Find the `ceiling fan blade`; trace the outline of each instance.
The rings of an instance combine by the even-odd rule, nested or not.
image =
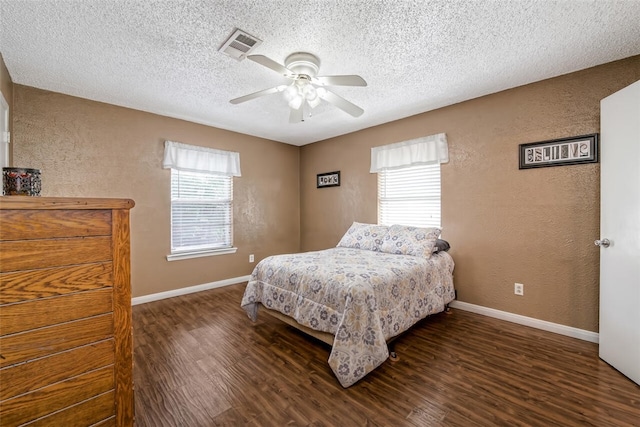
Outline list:
[[[361,116],[364,112],[364,110],[349,101],[330,91],[325,89],[325,90],[318,94],[321,98],[330,103],[341,109],[351,115],[355,117]]]
[[[332,76],[318,76],[313,79],[318,81],[318,84],[332,86],[367,86],[366,82],[361,76],[355,75],[336,75]]]
[[[271,59],[263,55],[250,55],[246,57],[255,62],[273,70],[286,77],[291,77],[296,75],[288,69],[282,65]]]
[[[304,114],[303,107],[302,105],[299,109],[290,108],[290,113],[289,122],[292,123],[299,123],[303,121],[304,121]]]
[[[279,86],[263,90],[243,96],[228,101],[232,104],[237,104],[241,103],[263,96],[283,91],[287,86],[285,85],[281,85]]]

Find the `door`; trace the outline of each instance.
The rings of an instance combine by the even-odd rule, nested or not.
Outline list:
[[[0,168],[9,166],[9,137],[10,139],[9,130],[9,108],[7,103],[1,92],[0,92]]]
[[[601,225],[600,248],[600,294],[599,355],[605,361],[640,385],[640,80],[630,86],[602,100],[601,105]]]

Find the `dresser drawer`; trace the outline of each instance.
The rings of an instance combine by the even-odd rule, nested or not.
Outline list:
[[[32,361],[28,363],[23,363],[0,369],[0,401],[33,391],[78,375],[103,367],[114,364],[115,354],[115,346],[113,338],[83,346]]]
[[[81,319],[111,312],[113,311],[113,288],[104,288],[98,290],[76,293],[67,295],[0,306],[0,322],[2,324],[1,335],[7,335]]]
[[[37,240],[9,241],[0,241],[0,272],[6,272],[89,263],[112,260],[111,241],[111,236],[102,236],[98,237],[90,237],[68,238]]]
[[[19,425],[79,403],[114,389],[115,385],[113,365],[73,377],[27,394],[21,395],[3,402],[0,408],[0,418],[3,424],[8,426]]]
[[[40,419],[32,423],[28,424],[28,427],[50,427],[54,426],[75,427],[82,427],[86,426],[99,427],[109,427],[116,426],[116,419],[114,415],[116,411],[115,404],[115,391],[110,391],[86,401]]]
[[[111,234],[111,210],[13,210],[0,210],[0,241],[9,240],[42,239],[65,237],[98,236]]]
[[[113,286],[113,266],[111,261],[104,262],[49,268],[35,270],[19,271],[7,273],[0,273],[0,305],[56,296],[77,292]]]
[[[0,367],[7,366],[46,356],[113,337],[114,331],[113,314],[107,314],[29,331],[0,337],[0,349],[2,357],[0,361]]]

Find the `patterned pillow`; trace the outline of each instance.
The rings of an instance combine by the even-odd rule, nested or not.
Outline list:
[[[423,257],[428,259],[433,252],[437,239],[440,235],[442,229],[436,228],[425,228],[397,225],[392,225],[384,238],[384,241],[380,249],[382,252],[394,254],[402,254]]]
[[[388,231],[388,226],[369,224],[354,222],[353,223],[342,238],[336,247],[354,248],[381,252],[380,248],[383,243],[383,240]]]

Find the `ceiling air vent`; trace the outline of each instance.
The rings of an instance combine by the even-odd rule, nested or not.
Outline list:
[[[261,44],[262,41],[241,30],[236,29],[229,39],[228,38],[219,50],[221,52],[239,61],[243,60],[247,54]]]

